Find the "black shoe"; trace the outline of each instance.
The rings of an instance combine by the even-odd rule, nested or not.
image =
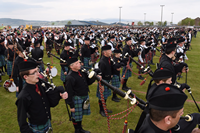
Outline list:
[[[112,110],[108,110],[107,108],[107,113],[112,113]]]
[[[100,111],[101,116],[106,117],[107,117],[104,111]]]
[[[82,128],[81,127],[80,133],[92,133],[89,131],[87,131]]]
[[[140,76],[138,76],[138,79],[144,80],[144,77]]]
[[[116,96],[115,99],[120,100],[122,99]]]
[[[156,65],[153,63],[151,63],[151,65]]]
[[[112,101],[119,102],[120,102],[116,97],[114,97],[116,98],[112,97]]]

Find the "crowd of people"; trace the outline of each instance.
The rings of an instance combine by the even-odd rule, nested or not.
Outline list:
[[[199,121],[200,114],[191,114],[192,119],[190,123],[179,117],[183,114],[183,105],[187,98],[184,91],[190,89],[190,86],[185,83],[178,83],[176,79],[181,77],[182,72],[189,72],[189,67],[185,61],[188,60],[186,53],[192,49],[191,41],[193,36],[196,37],[197,33],[197,29],[174,28],[133,28],[111,27],[107,28],[89,27],[68,27],[64,28],[56,28],[54,29],[42,28],[34,30],[14,29],[5,30],[0,33],[0,73],[2,77],[7,73],[11,82],[14,82],[16,86],[16,93],[17,101],[16,101],[18,121],[21,133],[43,133],[52,132],[50,107],[55,107],[61,98],[65,99],[65,103],[70,107],[70,116],[76,133],[91,133],[82,128],[82,123],[83,115],[90,115],[89,94],[89,86],[95,82],[94,78],[88,78],[88,72],[92,69],[100,79],[119,89],[122,83],[122,90],[127,91],[132,89],[126,85],[132,75],[133,64],[136,63],[138,71],[138,79],[145,80],[142,74],[149,73],[151,65],[157,65],[157,68],[153,74],[151,72],[152,79],[147,89],[146,100],[146,105],[142,108],[143,112],[135,130],[129,129],[129,132],[142,133],[167,133],[178,132],[183,133],[200,132],[195,128]],[[99,106],[99,112],[102,117],[108,117],[107,113],[113,113],[106,105],[108,97],[112,95],[112,102],[120,102],[120,99],[116,91],[112,91],[107,85],[98,83],[96,91],[97,103]],[[48,73],[44,68],[44,52],[50,58],[55,57],[60,60],[60,78],[64,85],[56,86],[53,84],[48,83],[44,75],[48,75],[50,81],[52,78],[50,66]],[[157,51],[160,56],[159,63],[155,64],[153,60]],[[50,54],[54,48],[57,55]],[[134,60],[135,56],[139,60]],[[181,129],[174,128],[179,126]]]

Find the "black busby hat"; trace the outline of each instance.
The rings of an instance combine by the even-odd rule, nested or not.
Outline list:
[[[139,43],[141,43],[145,41],[143,38],[140,38]]]
[[[67,65],[69,66],[73,63],[79,60],[75,57],[71,57],[73,58],[69,58],[67,61]]]
[[[35,61],[25,60],[19,64],[19,70],[20,72],[29,70],[34,69],[38,66],[36,62]]]
[[[111,46],[109,45],[104,46],[102,47],[102,51],[107,50],[111,50]]]
[[[110,39],[114,39],[115,37],[116,36],[111,36]]]
[[[148,38],[148,42],[149,41],[153,40],[153,38]]]
[[[131,40],[131,37],[127,37],[126,40],[127,41]]]
[[[83,40],[90,41],[90,38],[89,37],[85,37],[85,39]]]
[[[161,69],[156,69],[153,75],[153,80],[158,79],[166,79],[172,77],[173,73],[167,69],[165,68],[159,68]]]
[[[176,38],[173,37],[168,39],[168,43],[172,43],[170,42],[174,43],[175,40],[176,42]]]
[[[177,43],[180,43],[185,41],[185,38],[181,37],[177,40]]]
[[[114,53],[121,53],[121,50],[120,49],[116,49],[115,48]]]
[[[71,46],[71,43],[70,42],[66,42],[65,40],[64,45],[65,46]]]
[[[157,86],[150,96],[149,101],[149,108],[152,108],[157,110],[168,111],[173,111],[182,109],[185,102],[187,98],[187,96],[183,91],[179,89],[175,86],[174,85],[166,84],[165,83]]]
[[[176,44],[173,43],[173,42],[169,42],[171,43],[166,44],[166,50],[175,50],[176,48]]]

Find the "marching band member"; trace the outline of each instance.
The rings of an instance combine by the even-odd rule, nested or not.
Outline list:
[[[87,104],[87,103],[89,99],[89,94],[88,96],[89,89],[88,85],[90,85],[96,80],[92,79],[89,79],[87,74],[80,71],[81,67],[80,61],[75,57],[74,57],[67,59],[68,66],[71,70],[66,77],[65,83],[66,81],[65,90],[68,92],[69,96],[67,100],[66,99],[66,104],[69,104],[71,109],[70,108],[72,119],[72,121],[75,129],[75,133],[90,133],[90,132],[83,129],[82,127],[82,123],[83,115],[90,115],[90,104]],[[82,105],[86,105],[86,107],[84,106]]]
[[[20,75],[26,82],[22,90],[18,96],[16,103],[17,107],[17,117],[20,130],[21,133],[39,133],[37,132],[43,133],[50,132],[52,129],[51,120],[51,116],[50,107],[55,107],[59,102],[60,98],[67,99],[68,95],[67,92],[63,93],[65,88],[61,87],[56,87],[53,91],[52,89],[47,92],[45,92],[45,87],[41,86],[42,82],[38,80],[40,73],[36,62],[28,61],[24,61],[19,64],[19,69]],[[27,123],[27,119],[28,117],[28,121]],[[62,92],[63,94],[60,93]]]
[[[102,47],[102,56],[101,60],[100,60],[98,65],[100,70],[101,70],[102,74],[102,79],[103,79],[109,83],[112,77],[112,73],[113,63],[111,60],[111,53],[112,55],[111,46],[109,45],[107,45]],[[96,96],[97,96],[99,100],[100,114],[104,117],[106,117],[103,107],[102,101],[100,100],[101,98],[100,91],[99,93],[100,88],[98,83],[97,87],[97,91]],[[102,86],[104,99],[106,104],[107,98],[111,95],[111,91],[107,86],[103,85]],[[112,111],[107,109],[108,114],[109,113],[112,113]]]
[[[53,43],[52,40],[49,39],[51,39],[49,35],[49,32],[46,32],[44,39],[44,44],[46,48],[46,52],[51,52],[53,47]],[[50,57],[50,55],[47,56]]]

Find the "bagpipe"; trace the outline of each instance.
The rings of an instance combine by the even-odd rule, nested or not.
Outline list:
[[[90,72],[88,71],[83,67],[82,66],[81,71],[86,73],[90,79],[93,78],[100,82],[104,85],[111,89],[114,92],[125,99],[127,99],[131,100],[131,104],[133,105],[136,104],[137,100],[138,101],[137,105],[142,109],[144,109],[146,104],[146,102],[139,98],[134,94],[130,91],[132,90],[127,91],[126,93],[121,90],[118,88],[113,86],[104,80],[99,77],[95,71],[95,70]]]

